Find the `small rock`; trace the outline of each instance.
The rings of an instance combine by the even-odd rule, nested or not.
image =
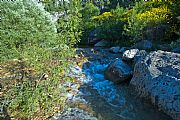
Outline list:
[[[89,44],[94,44],[98,42],[99,40],[98,36],[99,30],[100,29],[94,29],[94,30],[90,32],[88,40]]]
[[[119,53],[123,53],[128,49],[126,47],[122,47],[119,51]]]
[[[129,49],[131,50],[126,50],[123,54],[123,58],[122,56],[123,60],[127,61],[132,60],[133,60],[133,59],[135,56],[139,51],[138,49]]]
[[[105,78],[112,81],[116,83],[120,83],[126,81],[131,78],[132,74],[132,69],[120,59],[116,59],[115,61],[111,63],[105,71]]]
[[[156,47],[159,49],[165,51],[170,51],[170,47],[171,49],[170,45],[166,44],[160,44]]]
[[[179,47],[174,49],[171,51],[175,53],[180,53],[180,48]]]
[[[119,53],[120,49],[120,48],[121,47],[111,47],[110,50],[110,52],[118,54],[116,53]]]
[[[66,96],[68,99],[72,99],[73,98],[73,94],[69,93],[67,93]]]
[[[152,42],[148,40],[143,40],[139,42],[132,46],[132,48],[140,49],[145,50],[150,50],[152,47]]]
[[[57,120],[97,120],[97,118],[95,117],[90,116],[87,112],[78,108],[69,108],[69,109],[65,111],[59,116]]]
[[[93,46],[97,47],[104,47],[109,46],[109,42],[104,40],[102,40],[100,41]]]

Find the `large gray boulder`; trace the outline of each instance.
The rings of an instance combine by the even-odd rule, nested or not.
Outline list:
[[[157,52],[152,52],[145,57],[142,61],[135,64],[134,73],[133,77],[130,83],[131,85],[135,86],[136,90],[138,91],[140,96],[150,99],[152,103],[158,106],[158,108],[162,110],[176,120],[180,120],[180,54],[176,53],[167,52],[161,51],[155,51]]]
[[[105,71],[105,79],[113,81],[115,83],[120,83],[126,81],[131,78],[132,74],[132,70],[131,67],[130,67],[126,64],[120,59],[117,59],[109,65]]]

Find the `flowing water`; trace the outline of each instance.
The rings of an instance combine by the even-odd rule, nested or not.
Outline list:
[[[117,85],[109,81],[104,78],[104,71],[110,62],[114,59],[121,56],[117,54],[113,54],[108,52],[108,50],[96,49],[91,49],[85,48],[87,49],[80,49],[78,53],[80,54],[80,53],[84,55],[89,61],[83,65],[81,72],[86,76],[81,78],[80,79],[83,84],[80,86],[78,94],[75,98],[72,99],[77,100],[84,101],[84,103],[91,107],[94,112],[94,116],[101,120],[171,120],[171,118],[163,113],[164,112],[160,111],[154,106],[145,100],[139,98],[134,89],[126,83],[125,84]]]

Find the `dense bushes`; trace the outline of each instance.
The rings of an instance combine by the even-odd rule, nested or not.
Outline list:
[[[123,39],[123,35],[122,35],[124,23],[122,19],[121,20],[124,10],[124,9],[118,6],[115,10],[113,10],[110,12],[105,12],[98,16],[94,16],[93,19],[94,21],[98,22],[98,27],[100,30],[98,34],[98,37],[101,39],[112,41],[116,40],[120,40]]]
[[[80,24],[82,28],[83,33],[82,31],[81,45],[82,44],[87,44],[89,35],[95,28],[96,30],[97,25],[98,25],[97,23],[93,21],[92,17],[100,14],[100,9],[92,3],[91,2],[87,2],[81,10],[80,12],[82,15],[82,22]]]
[[[126,42],[132,41],[133,40],[134,42],[145,39],[155,41],[172,41],[178,38],[176,34],[178,30],[178,24],[177,18],[179,15],[179,10],[177,6],[179,5],[179,2],[174,2],[173,0],[167,1],[158,0],[156,1],[144,1],[134,2],[134,4],[129,3],[128,7],[122,3],[121,2],[119,6],[117,1],[110,1],[109,5],[112,6],[115,4],[117,5],[115,9],[111,9],[115,7],[113,7],[108,11],[104,12],[99,15],[91,16],[93,17],[89,18],[95,20],[88,24],[94,24],[97,26],[93,29],[98,29],[98,31],[97,35],[98,39],[103,39],[111,41],[118,41],[120,42],[126,40]],[[118,7],[120,6],[124,6],[122,7]]]
[[[170,22],[171,12],[167,5],[159,4],[158,3],[154,5],[154,2],[148,3],[150,2],[139,2],[141,3],[137,3],[132,9],[130,13],[129,11],[128,19],[127,23],[125,27],[125,34],[133,38],[131,39],[138,40],[146,39],[151,40],[161,40],[166,38],[164,35],[167,33],[166,28],[167,30],[169,26],[168,24],[169,20]],[[161,31],[161,35],[157,34]],[[145,7],[146,6],[148,7]]]
[[[61,111],[64,107],[65,97],[64,95],[65,91],[62,85],[64,81],[70,80],[70,77],[65,76],[65,70],[69,65],[69,61],[70,57],[74,55],[74,49],[71,48],[79,41],[81,32],[78,26],[80,21],[79,16],[79,9],[77,9],[79,5],[79,1],[72,1],[71,4],[66,4],[66,8],[61,6],[64,10],[66,15],[59,19],[59,24],[54,23],[51,18],[51,15],[47,12],[45,10],[42,5],[35,0],[19,0],[13,1],[5,0],[0,2],[1,16],[0,33],[1,39],[0,46],[0,59],[1,67],[4,66],[7,73],[13,75],[12,80],[9,80],[8,76],[2,76],[7,78],[8,81],[4,80],[3,83],[4,89],[0,90],[4,92],[3,96],[4,97],[0,96],[1,102],[0,106],[2,111],[7,117],[7,112],[10,117],[14,117],[16,119],[45,119],[57,112]],[[58,28],[58,34],[56,28]]]

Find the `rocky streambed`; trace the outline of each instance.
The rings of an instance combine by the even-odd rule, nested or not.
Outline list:
[[[83,64],[82,68],[75,66],[71,68],[69,75],[73,76],[77,79],[77,83],[69,83],[69,87],[72,89],[66,94],[68,98],[67,103],[69,107],[62,113],[54,118],[61,120],[171,120],[172,118],[159,109],[157,105],[153,105],[150,101],[140,97],[135,86],[129,84],[129,82],[118,84],[108,80],[104,73],[105,73],[110,65],[110,63],[114,63],[114,60],[120,59],[123,57],[122,54],[115,54],[109,51],[109,49],[95,48],[79,48],[77,52],[79,56],[83,55],[88,61]],[[127,73],[125,70],[125,75],[130,75],[131,77],[132,73]],[[123,79],[129,79],[129,77],[122,76]],[[133,82],[134,84],[138,82]],[[127,69],[131,70],[130,68]]]

